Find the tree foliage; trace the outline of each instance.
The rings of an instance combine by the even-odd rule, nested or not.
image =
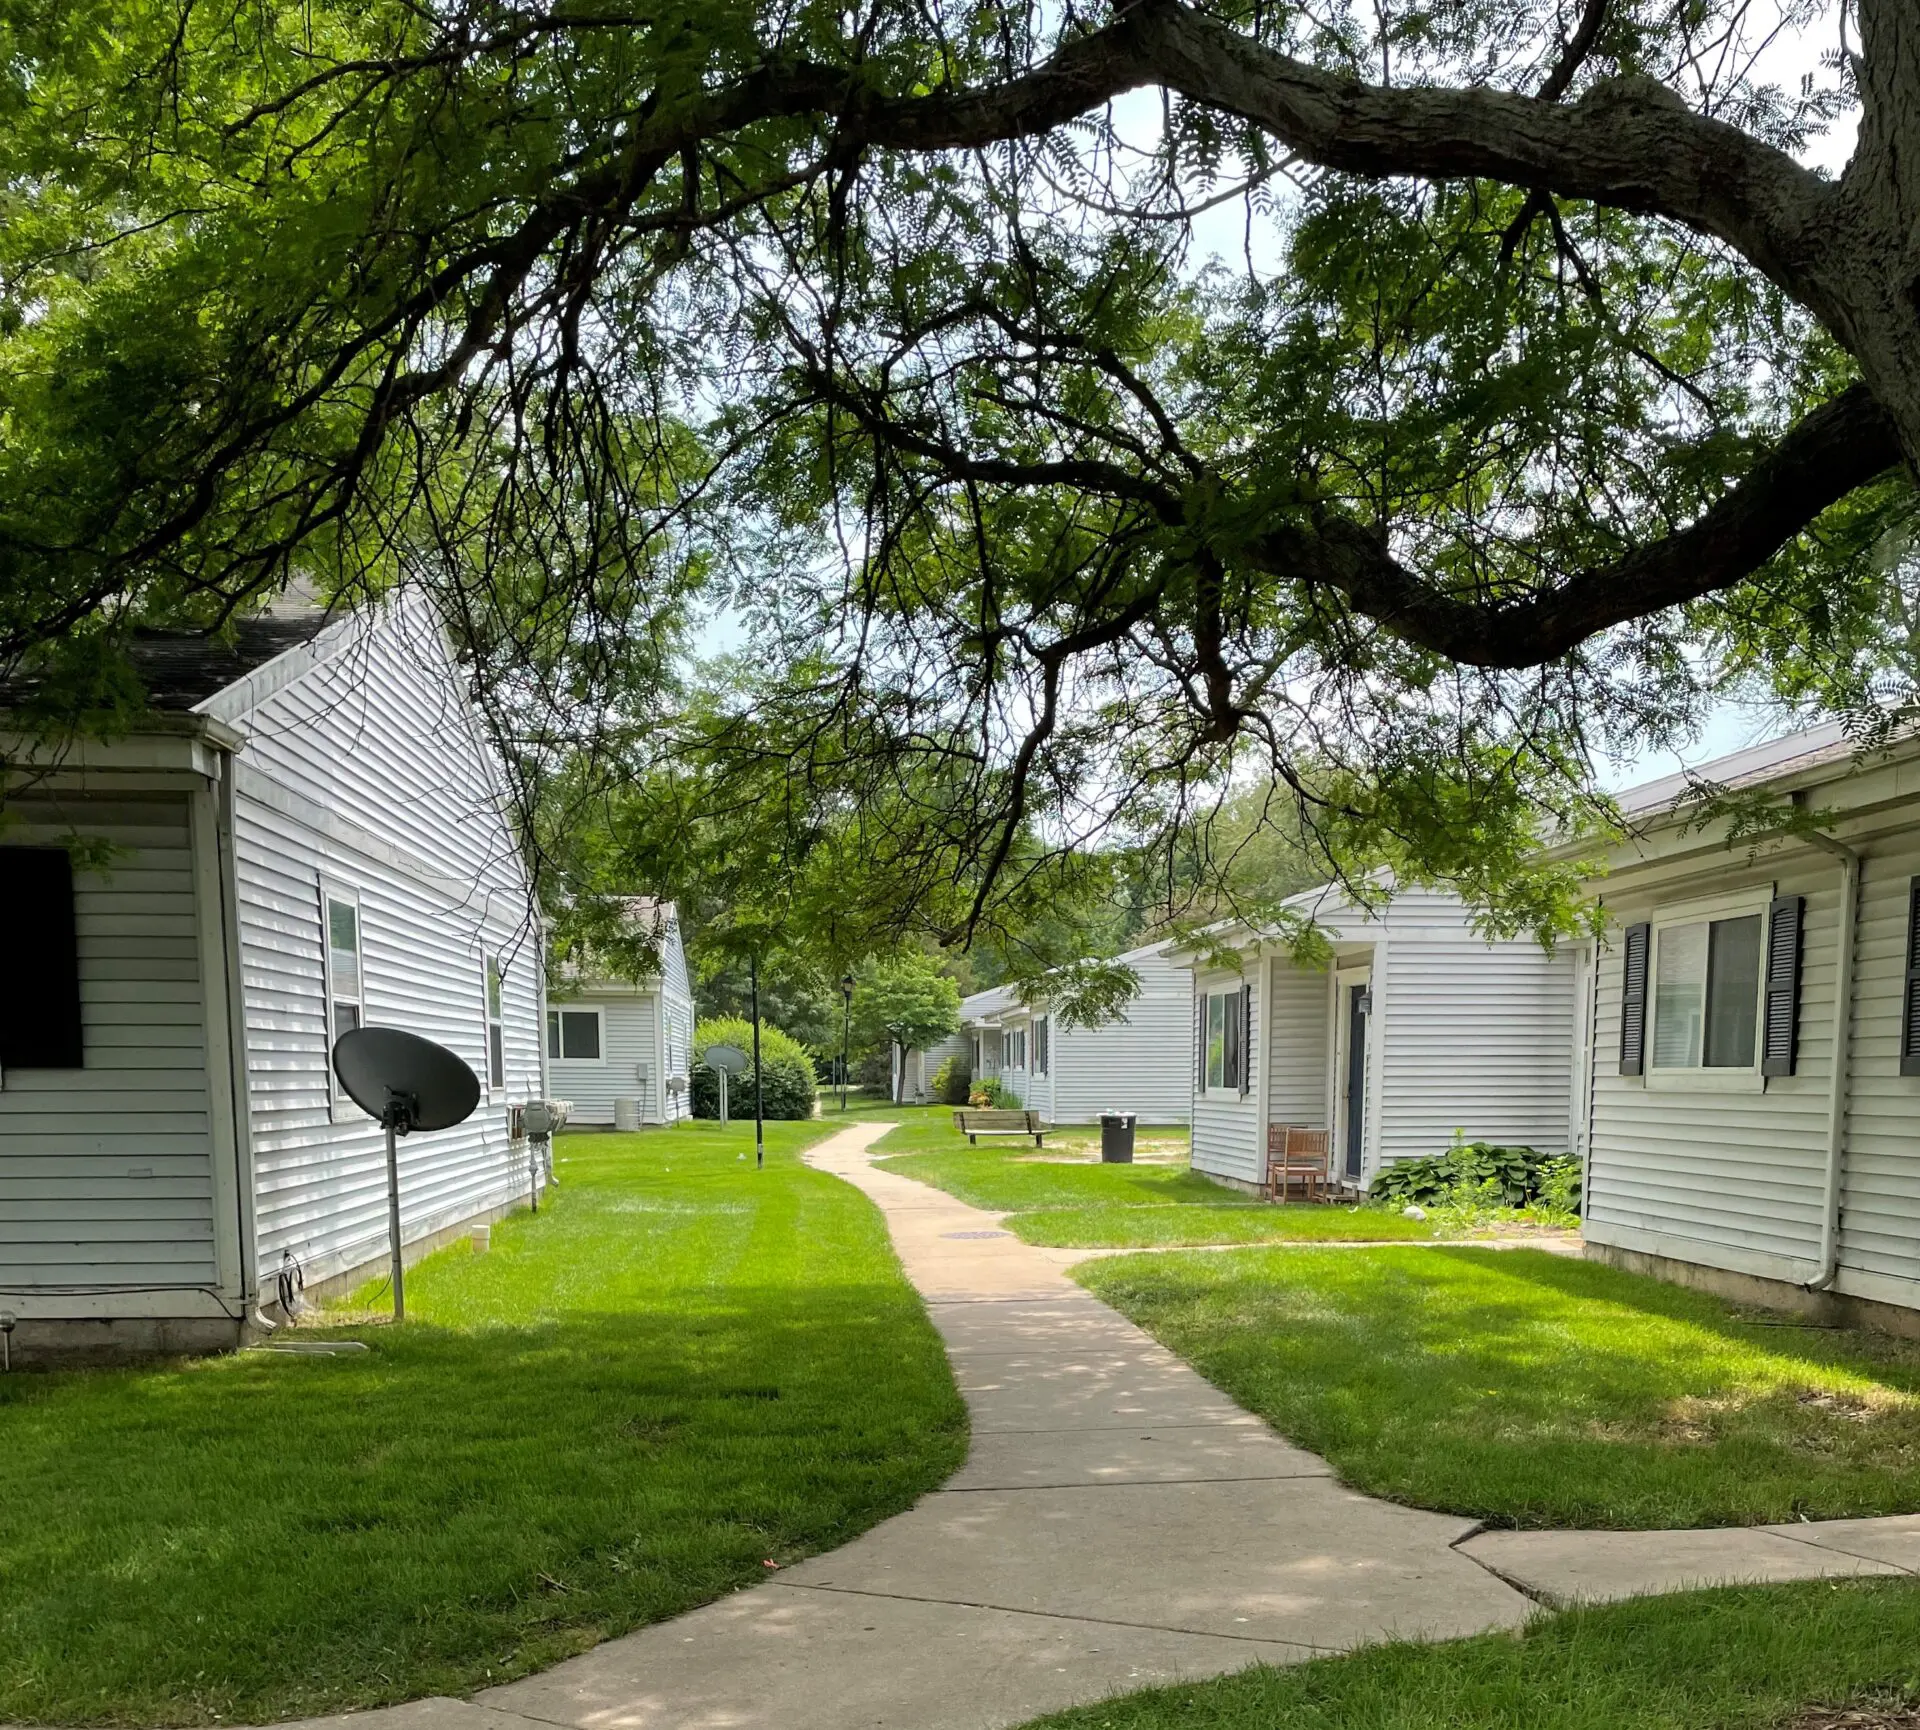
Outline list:
[[[939,1043],[960,1029],[960,992],[952,979],[939,971],[929,958],[910,952],[902,955],[869,961],[857,974],[852,1006],[857,1043],[865,1049],[889,1041],[907,1051],[923,1050]]]
[[[1543,824],[1575,832],[1609,815],[1588,793],[1595,751],[1672,740],[1727,681],[1760,681],[1789,703],[1888,717],[1912,702],[1912,464],[1920,452],[1920,32],[1909,0],[1393,0],[1369,7],[1130,0],[1090,8],[983,0],[608,5],[605,0],[70,0],[1,12],[0,653],[47,711],[124,714],[133,697],[117,646],[139,621],[228,620],[298,571],[344,598],[418,579],[441,593],[493,725],[542,812],[598,801],[649,887],[713,882],[733,949],[766,954],[803,923],[841,954],[874,937],[955,942],[1094,895],[1101,849],[1171,856],[1248,785],[1279,789],[1288,831],[1337,866],[1455,882],[1509,923],[1565,924],[1571,880],[1528,864]],[[700,695],[675,671],[702,606],[741,621],[751,664]],[[1770,43],[1803,31],[1831,47],[1803,81],[1774,75]],[[1837,178],[1808,167],[1808,150],[1840,119],[1859,139]]]

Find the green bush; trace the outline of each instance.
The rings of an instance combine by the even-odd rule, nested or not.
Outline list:
[[[1440,1205],[1469,1200],[1515,1208],[1538,1206],[1560,1213],[1577,1214],[1580,1200],[1580,1169],[1578,1161],[1566,1156],[1548,1155],[1529,1147],[1465,1141],[1459,1133],[1447,1153],[1429,1158],[1400,1161],[1386,1168],[1374,1179],[1369,1192],[1375,1200],[1398,1204]]]
[[[987,1077],[971,1085],[966,1101],[968,1105],[983,1109],[1019,1109],[1022,1103],[1017,1096],[997,1078]]]
[[[812,1116],[815,1093],[814,1064],[798,1041],[765,1021],[760,1025],[764,1116],[772,1120],[804,1120]],[[693,1047],[694,1063],[690,1079],[690,1103],[694,1118],[718,1118],[719,1074],[704,1062],[705,1050],[712,1044],[732,1044],[750,1055],[753,1048],[752,1025],[743,1018],[717,1018],[697,1023]],[[751,1117],[754,1109],[754,1075],[750,1066],[745,1072],[729,1077],[729,1116],[737,1118]]]
[[[969,1059],[955,1055],[950,1057],[937,1069],[932,1082],[932,1092],[935,1103],[959,1106],[969,1104],[971,1089],[971,1071]]]

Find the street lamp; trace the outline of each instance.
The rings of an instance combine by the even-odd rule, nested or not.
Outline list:
[[[843,1050],[841,1070],[841,1109],[844,1116],[847,1110],[849,1057],[850,1053],[850,1009],[854,986],[853,976],[849,973],[840,980],[840,988],[843,999]]]

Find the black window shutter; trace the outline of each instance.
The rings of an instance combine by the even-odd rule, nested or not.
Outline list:
[[[1776,896],[1769,908],[1762,1042],[1762,1074],[1766,1076],[1790,1076],[1795,1072],[1799,991],[1804,910],[1804,896]]]
[[[0,847],[0,909],[4,909],[10,934],[10,990],[0,995],[0,1068],[82,1068],[84,1057],[72,865],[70,855],[62,848]]]
[[[1920,875],[1910,879],[1909,908],[1902,1017],[1900,1073],[1904,1075],[1920,1075]]]
[[[1625,928],[1620,1033],[1619,1074],[1640,1075],[1643,1067],[1650,945],[1650,924],[1643,922]]]
[[[1240,992],[1240,1064],[1239,1091],[1243,1097],[1251,1091],[1253,1070],[1252,1041],[1252,1018],[1253,986],[1249,983],[1243,985]]]

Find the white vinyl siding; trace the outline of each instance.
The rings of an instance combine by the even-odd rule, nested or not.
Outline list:
[[[1323,923],[1343,968],[1371,968],[1363,1181],[1370,1182],[1384,1163],[1443,1152],[1454,1133],[1557,1152],[1568,1148],[1576,1047],[1576,971],[1570,947],[1550,955],[1529,938],[1488,942],[1473,931],[1463,903],[1435,890],[1407,889],[1370,916],[1325,891],[1306,909]],[[1252,1060],[1265,1066],[1265,1124],[1251,1094],[1239,1103],[1203,1088],[1197,1093],[1194,1162],[1198,1170],[1253,1183],[1264,1175],[1266,1125],[1290,1123],[1333,1129],[1346,1077],[1334,1073],[1338,1026],[1347,1006],[1324,970],[1297,966],[1282,954],[1263,964],[1250,944],[1244,952],[1249,979],[1270,974],[1273,1008],[1265,1031],[1256,1025]],[[1194,988],[1203,994],[1233,988],[1240,977],[1203,972]],[[1263,1008],[1256,990],[1256,1024]]]
[[[1324,971],[1298,967],[1281,957],[1271,961],[1272,1009],[1267,1043],[1269,1123],[1328,1128],[1331,1007],[1329,975]]]
[[[559,1049],[549,1049],[549,1084],[554,1097],[568,1101],[571,1121],[592,1125],[610,1125],[615,1121],[614,1102],[622,1097],[638,1100],[645,1121],[660,1121],[659,1094],[664,1079],[656,1074],[656,1000],[653,995],[627,994],[573,998],[551,1005],[550,1014],[564,1015],[598,1012],[602,1055],[597,1059],[566,1059]],[[642,1085],[638,1071],[643,1063],[648,1069],[648,1080]]]
[[[0,1095],[0,1293],[46,1294],[65,1288],[205,1289],[218,1282],[205,1021],[188,798],[123,796],[41,801],[30,796],[11,801],[3,845],[62,845],[75,831],[115,848],[104,873],[74,869],[84,1064],[82,1069],[9,1068]]]
[[[1383,922],[1388,939],[1374,962],[1374,1036],[1377,1043],[1367,1177],[1389,1162],[1444,1153],[1456,1129],[1471,1139],[1566,1152],[1574,1077],[1576,968],[1570,945],[1548,954],[1530,937],[1489,942],[1473,931],[1462,903],[1429,891],[1406,891],[1388,907]]]
[[[504,1088],[457,1129],[405,1138],[400,1147],[403,1235],[412,1240],[521,1199],[527,1186],[527,1148],[508,1142],[505,1102],[540,1095],[542,981],[529,919],[527,884],[491,767],[474,733],[459,677],[432,622],[414,602],[350,624],[332,655],[252,708],[225,715],[249,735],[237,771],[236,850],[249,1095],[255,1176],[258,1273],[268,1281],[290,1254],[314,1281],[380,1256],[386,1234],[384,1140],[376,1124],[346,1101],[330,1113],[329,1035],[320,883],[357,902],[362,1024],[403,1027],[451,1048],[484,1079],[490,1070],[486,1023],[475,993],[488,954],[500,965]]]
[[[1132,1112],[1142,1124],[1187,1123],[1191,1112],[1194,1060],[1191,974],[1169,962],[1164,944],[1118,957],[1136,971],[1142,988],[1118,1020],[1095,1027],[1065,1027],[1056,1015],[1051,1028],[1051,1119],[1061,1123],[1089,1123],[1106,1111]]]
[[[1639,881],[1607,894],[1610,934],[1598,960],[1590,1167],[1586,1198],[1586,1234],[1592,1242],[1662,1254],[1766,1277],[1803,1277],[1819,1251],[1839,894],[1837,866],[1796,851],[1759,869],[1723,869],[1706,886],[1714,894],[1745,895],[1761,906],[1776,892],[1806,895],[1799,1016],[1802,1031],[1796,1074],[1729,1093],[1703,1070],[1698,1087],[1671,1072],[1656,1086],[1643,1076],[1619,1075],[1622,954],[1621,927],[1651,920],[1702,895],[1700,876],[1679,877],[1670,888]],[[1904,943],[1904,881],[1897,939]]]
[[[583,983],[572,995],[551,1005],[550,1012],[584,1008],[597,1009],[602,1021],[601,1057],[596,1061],[567,1060],[556,1048],[549,1051],[549,1085],[552,1096],[569,1102],[572,1121],[587,1125],[612,1125],[616,1099],[637,1099],[643,1123],[666,1123],[690,1115],[689,1091],[684,1086],[677,1093],[668,1086],[669,1078],[691,1076],[694,1018],[690,976],[678,916],[668,917],[661,952],[661,973],[636,985],[602,981]]]
[[[1196,1084],[1193,1099],[1192,1163],[1196,1170],[1252,1183],[1264,1179],[1264,1140],[1259,1127],[1259,1094],[1256,1088],[1245,1093],[1211,1090]],[[1233,993],[1258,976],[1251,969],[1248,975],[1221,972],[1200,974],[1196,984],[1197,1002],[1203,1005],[1208,994]],[[1261,1052],[1265,1036],[1265,1009],[1256,983],[1251,1004],[1251,1051]],[[1188,1037],[1198,1051],[1198,1011],[1189,1024]]]
[[[1916,1307],[1920,1301],[1920,1077],[1900,1075],[1901,1011],[1905,982],[1909,883],[1920,871],[1920,834],[1909,831],[1870,849],[1863,866],[1856,940],[1850,1060],[1850,1087],[1837,1286],[1841,1291]],[[1803,981],[1800,1066],[1831,1038],[1831,1025],[1808,1013]],[[1831,881],[1839,874],[1837,865],[1827,861],[1821,873]],[[1811,955],[1812,931],[1805,938]]]

